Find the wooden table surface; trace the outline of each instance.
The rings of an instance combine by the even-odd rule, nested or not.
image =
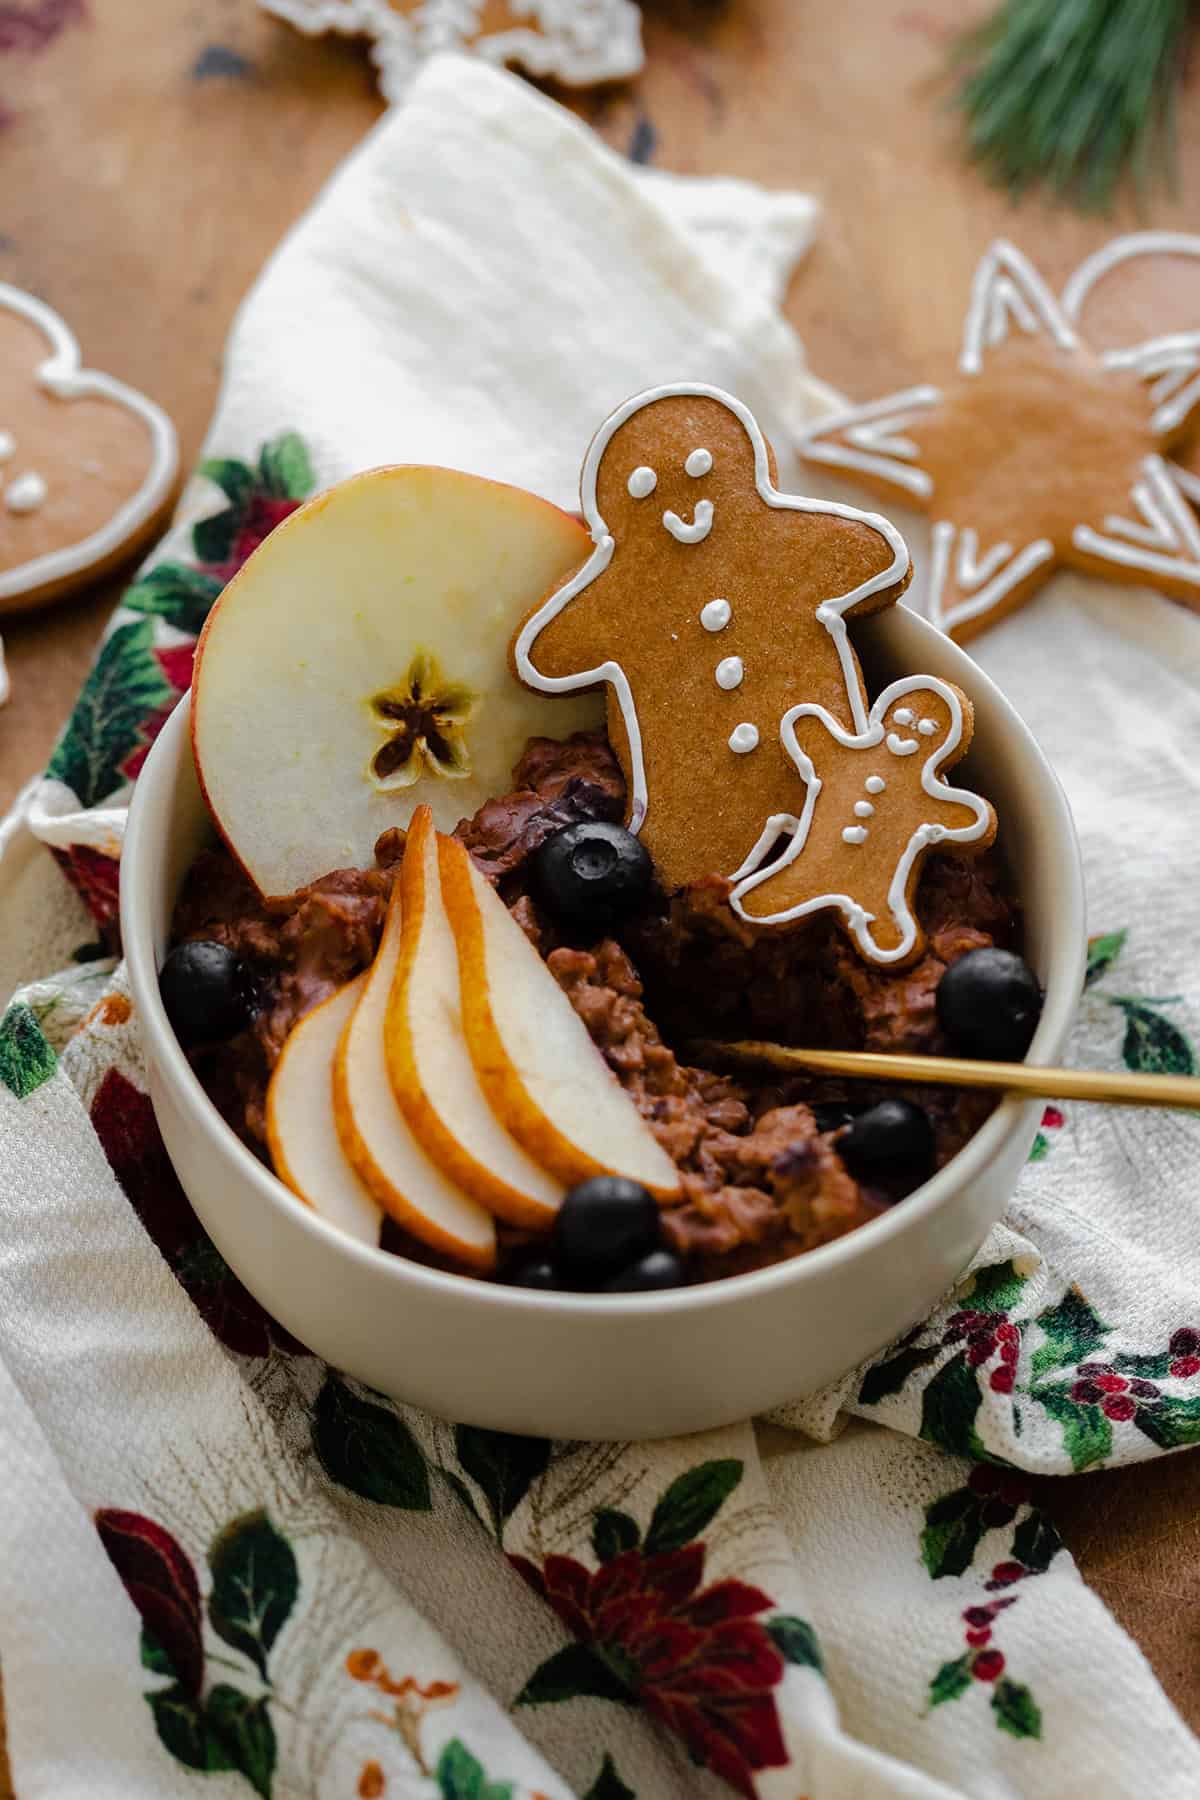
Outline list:
[[[0,277],[45,297],[78,333],[87,361],[145,389],[172,412],[187,465],[194,460],[215,397],[223,342],[232,313],[270,249],[381,110],[364,50],[341,40],[307,41],[242,0],[81,0],[58,9],[67,25],[35,54],[0,54]],[[793,0],[647,0],[647,69],[638,82],[571,102],[611,144],[682,172],[721,172],[815,192],[826,206],[819,241],[794,282],[789,307],[818,373],[861,400],[911,380],[960,333],[964,295],[980,252],[1001,231],[1032,253],[1053,288],[1115,225],[1027,203],[1016,213],[960,161],[942,70],[952,30],[985,9],[984,0],[841,0],[836,8]],[[1089,1580],[1144,1649],[1161,1680],[1193,1726],[1200,1726],[1200,1459],[1187,1453],[1130,1469],[1042,1483],[1042,1497]],[[8,624],[5,634],[15,693],[0,719],[0,809],[44,762],[120,584],[110,581],[51,611]],[[1181,201],[1154,200],[1145,219],[1119,213],[1117,224],[1194,227],[1200,202],[1200,92],[1181,109]],[[1190,290],[1177,296],[1187,316],[1163,319],[1160,330],[1197,322]]]

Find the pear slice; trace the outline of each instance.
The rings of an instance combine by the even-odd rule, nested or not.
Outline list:
[[[318,1214],[364,1244],[378,1245],[383,1213],[343,1152],[334,1116],[333,1064],[341,1034],[367,982],[365,973],[304,1015],[290,1032],[268,1086],[266,1101],[267,1139],[277,1176]]]
[[[464,1033],[478,1079],[495,1115],[530,1155],[567,1186],[601,1173],[637,1180],[661,1198],[679,1193],[678,1172],[597,1050],[579,1016],[530,941],[458,842],[442,837],[438,845],[443,896],[458,949]]]
[[[343,1028],[333,1065],[334,1112],[339,1138],[347,1157],[380,1206],[413,1236],[434,1249],[475,1270],[489,1272],[496,1266],[496,1242],[493,1216],[455,1186],[430,1159],[414,1137],[395,1098],[388,1075],[384,1050],[384,1025],[402,939],[401,892],[397,882],[390,901],[379,949],[355,1008]]]
[[[334,868],[370,865],[374,842],[384,829],[405,824],[418,803],[430,803],[444,831],[511,786],[511,771],[531,735],[561,736],[604,723],[603,695],[537,695],[517,681],[506,662],[511,633],[535,601],[586,560],[593,545],[580,523],[556,507],[522,490],[453,470],[405,465],[354,476],[307,503],[272,531],[213,605],[197,648],[192,699],[193,752],[202,790],[221,835],[264,896],[283,897]]]
[[[518,1226],[548,1230],[564,1191],[507,1132],[482,1090],[463,1034],[458,953],[441,892],[437,838],[429,806],[418,807],[410,824],[400,879],[404,925],[384,1030],[385,1052],[392,1088],[411,1130],[427,1154],[451,1181],[496,1216]]]

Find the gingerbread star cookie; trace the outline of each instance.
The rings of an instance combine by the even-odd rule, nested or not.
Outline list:
[[[55,596],[106,571],[152,534],[170,498],[178,462],[174,427],[161,409],[135,390],[105,374],[82,369],[78,344],[60,317],[41,301],[15,288],[0,284],[0,613],[19,610]]]
[[[924,608],[935,623],[962,642],[1023,604],[1062,565],[1118,581],[1144,584],[1200,610],[1200,525],[1183,497],[1190,483],[1167,454],[1188,433],[1200,395],[1200,334],[1182,333],[1100,353],[1089,349],[1076,326],[1083,300],[1092,282],[1126,252],[1121,239],[1077,270],[1058,301],[1025,256],[1003,240],[991,245],[975,275],[959,362],[940,384],[918,386],[829,417],[806,434],[798,449],[807,460],[841,469],[870,488],[892,493],[927,510],[934,524]]]
[[[896,680],[873,702],[865,730],[850,733],[822,706],[802,704],[791,709],[782,721],[782,738],[807,790],[800,818],[774,822],[791,834],[779,858],[741,881],[730,896],[734,911],[750,923],[790,924],[826,909],[837,909],[864,958],[877,963],[898,964],[918,953],[923,943],[912,905],[923,856],[934,846],[959,845],[978,851],[994,840],[997,819],[986,799],[946,784],[941,771],[959,761],[969,747],[974,722],[971,706],[956,686],[926,675]]]
[[[780,719],[798,704],[818,704],[852,734],[869,729],[865,693],[847,622],[895,602],[909,580],[909,556],[899,533],[884,519],[855,508],[779,492],[773,455],[749,409],[717,388],[684,384],[642,392],[614,412],[592,442],[581,475],[582,509],[596,548],[584,566],[529,614],[513,640],[512,661],[519,680],[542,693],[566,693],[606,685],[609,735],[627,778],[629,828],[641,834],[665,886],[674,890],[713,873],[737,879],[754,869],[778,833],[770,820],[797,812],[797,770],[780,737]]]

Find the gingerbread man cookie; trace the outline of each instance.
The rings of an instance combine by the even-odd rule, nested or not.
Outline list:
[[[612,413],[589,448],[581,481],[582,509],[596,548],[577,574],[530,613],[515,637],[512,654],[518,679],[544,693],[566,693],[607,684],[609,735],[627,777],[629,829],[641,834],[668,889],[711,875],[745,876],[761,858],[769,818],[796,811],[797,772],[780,739],[780,718],[801,702],[820,704],[852,733],[869,728],[863,685],[846,622],[891,604],[907,586],[910,562],[902,538],[886,520],[855,508],[779,492],[773,454],[748,408],[717,388],[685,384],[642,392]]]
[[[973,793],[946,785],[940,772],[966,755],[973,729],[973,710],[960,689],[926,674],[894,681],[873,703],[865,731],[850,733],[822,706],[802,704],[791,709],[781,723],[783,741],[808,790],[801,816],[772,820],[776,835],[792,834],[779,859],[744,878],[733,891],[731,904],[740,917],[753,923],[782,925],[835,907],[864,957],[877,963],[898,964],[919,953],[923,940],[911,904],[924,855],[933,846],[952,844],[981,849],[994,840],[997,819],[989,803]]]
[[[993,243],[976,272],[958,365],[940,384],[919,386],[830,417],[808,432],[798,448],[807,460],[844,470],[864,485],[921,505],[933,519],[930,573],[922,601],[930,619],[962,642],[1024,603],[1061,565],[1119,581],[1146,584],[1191,607],[1200,608],[1200,528],[1183,495],[1200,492],[1200,482],[1168,460],[1167,452],[1189,431],[1200,396],[1200,333],[1183,333],[1096,353],[1082,341],[1077,323],[1085,296],[1102,273],[1132,254],[1196,254],[1200,241],[1163,232],[1116,240],[1077,270],[1058,301],[1023,254],[1006,242]]]
[[[174,428],[164,412],[141,394],[110,376],[82,368],[78,344],[59,316],[32,296],[0,283],[0,613],[35,605],[108,570],[150,536],[169,502],[178,462]]]

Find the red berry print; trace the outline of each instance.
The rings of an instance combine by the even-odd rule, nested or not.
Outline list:
[[[1123,1393],[1128,1389],[1129,1383],[1128,1378],[1122,1375],[1113,1373],[1094,1376],[1094,1385],[1107,1394],[1118,1394]]]
[[[1104,1375],[1111,1375],[1115,1373],[1113,1365],[1097,1361],[1089,1361],[1078,1364],[1077,1374],[1082,1377],[1092,1377]]]
[[[996,1327],[995,1334],[998,1342],[1020,1344],[1020,1332],[1014,1324],[1006,1320]]]
[[[989,1642],[992,1634],[989,1627],[968,1629],[965,1633],[965,1640],[968,1645],[975,1648],[981,1648]]]
[[[991,1579],[986,1585],[990,1590],[996,1587],[1005,1587],[1011,1585],[1022,1578],[1026,1572],[1023,1564],[1014,1560],[999,1563],[993,1567]]]
[[[1015,1384],[1015,1371],[1011,1366],[1002,1365],[991,1373],[989,1385],[994,1392],[1008,1395],[1013,1392]]]
[[[1093,1379],[1083,1379],[1075,1382],[1069,1391],[1069,1398],[1081,1404],[1097,1404],[1104,1396],[1104,1390]]]
[[[1005,1665],[1005,1658],[999,1650],[984,1650],[973,1660],[971,1672],[975,1679],[990,1683],[995,1681],[1003,1672]]]
[[[968,1339],[967,1359],[970,1366],[976,1367],[990,1359],[996,1347],[996,1341],[993,1333],[989,1331],[977,1331],[971,1333]]]
[[[1161,1392],[1157,1385],[1151,1381],[1136,1377],[1129,1380],[1129,1392],[1144,1401],[1156,1401],[1161,1399]]]
[[[1194,1355],[1185,1355],[1172,1361],[1169,1368],[1169,1372],[1172,1376],[1183,1379],[1191,1378],[1200,1371],[1200,1356]]]
[[[997,1609],[995,1605],[989,1606],[973,1606],[964,1610],[962,1617],[967,1626],[976,1630],[984,1628],[990,1625]]]
[[[1019,1342],[1007,1341],[1000,1344],[1000,1355],[1002,1363],[1014,1368],[1018,1363],[1020,1351]]]
[[[1136,1401],[1128,1395],[1120,1395],[1107,1398],[1103,1404],[1103,1412],[1111,1420],[1119,1422],[1126,1421],[1133,1418],[1137,1411]]]
[[[1044,1110],[1041,1123],[1043,1129],[1057,1129],[1062,1127],[1065,1122],[1065,1114],[1056,1106],[1047,1106]]]
[[[1187,1327],[1176,1330],[1171,1339],[1168,1348],[1172,1357],[1191,1357],[1200,1352],[1200,1331]]]

